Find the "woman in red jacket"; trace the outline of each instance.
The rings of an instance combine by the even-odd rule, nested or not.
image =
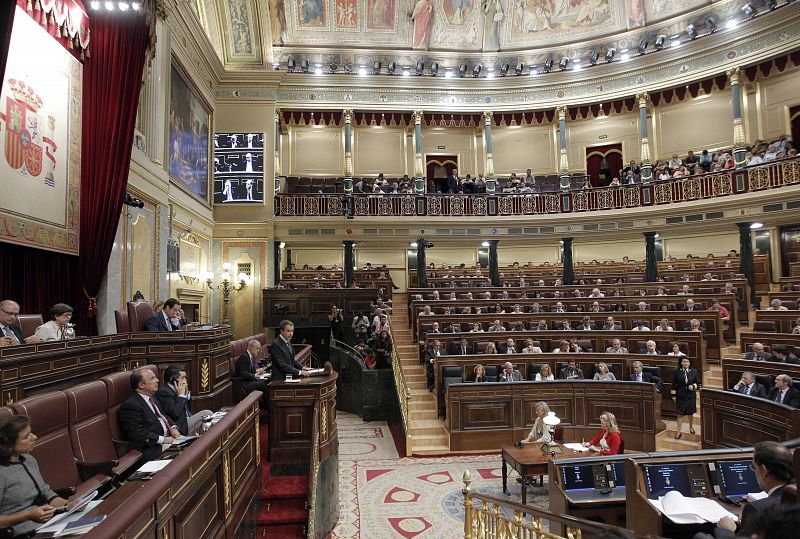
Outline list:
[[[597,435],[590,441],[583,443],[584,447],[588,447],[589,451],[597,452],[602,455],[614,455],[618,454],[621,444],[621,440],[615,416],[609,412],[603,412],[600,417],[601,428]]]

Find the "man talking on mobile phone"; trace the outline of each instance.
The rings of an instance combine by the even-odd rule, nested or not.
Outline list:
[[[177,426],[180,433],[184,435],[194,432],[198,424],[202,422],[204,418],[212,416],[214,412],[203,410],[193,414],[191,408],[191,395],[188,386],[187,373],[185,367],[181,365],[171,365],[164,370],[164,381],[155,394],[155,398],[162,412]]]

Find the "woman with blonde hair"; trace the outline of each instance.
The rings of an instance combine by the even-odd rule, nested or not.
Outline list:
[[[554,381],[554,376],[550,367],[548,364],[544,364],[536,375],[535,378],[536,381]]]
[[[609,371],[607,364],[603,362],[599,362],[597,365],[597,371],[594,376],[593,380],[600,381],[612,381],[616,380],[615,375]]]
[[[533,443],[547,443],[553,440],[553,434],[550,426],[544,423],[543,418],[547,416],[550,412],[549,406],[543,400],[535,404],[536,419],[527,438],[520,441],[524,444]]]
[[[497,352],[496,345],[492,342],[490,342],[487,346],[485,352],[485,354],[497,354]]]
[[[603,412],[600,416],[601,427],[597,435],[589,442],[583,442],[583,446],[588,448],[591,452],[596,452],[602,455],[615,455],[619,453],[621,443],[621,439],[615,416],[609,412]]]
[[[474,372],[475,377],[474,381],[477,383],[482,382],[486,382],[488,381],[485,368],[482,364],[475,365]]]

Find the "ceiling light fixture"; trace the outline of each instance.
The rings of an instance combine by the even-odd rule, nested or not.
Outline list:
[[[501,76],[505,77],[507,74],[509,70],[510,66],[507,62],[505,62],[501,64],[500,72]]]
[[[417,62],[415,68],[416,74],[419,76],[424,74],[424,62]]]
[[[475,64],[477,65],[473,66],[472,75],[475,78],[479,77],[480,73],[482,69],[482,64]]]
[[[605,61],[608,63],[612,62],[616,52],[616,48],[608,48],[605,54]]]
[[[524,69],[524,63],[520,62],[516,64],[515,69],[515,74],[519,76],[520,75],[521,75]]]
[[[600,53],[600,52],[596,49],[592,51],[590,58],[590,64],[592,65],[596,65],[599,59]]]
[[[660,34],[658,35],[657,35],[654,43],[655,47],[657,50],[661,50],[663,47],[666,39],[666,35]]]
[[[461,64],[458,69],[458,74],[460,78],[461,78],[465,77],[467,69],[467,64]]]
[[[686,28],[686,32],[689,38],[689,39],[693,40],[697,38],[698,33],[697,30],[693,24],[689,24]]]
[[[438,69],[438,63],[435,62],[431,64],[430,71],[430,75],[435,77],[436,75],[437,77]],[[419,67],[418,69],[418,74],[419,72]]]

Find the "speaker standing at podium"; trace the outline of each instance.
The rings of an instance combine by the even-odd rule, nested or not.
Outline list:
[[[283,380],[287,375],[298,376],[309,376],[308,369],[294,359],[294,353],[291,342],[294,330],[294,326],[292,322],[288,320],[282,320],[279,326],[280,333],[271,344],[272,372],[272,380]]]

